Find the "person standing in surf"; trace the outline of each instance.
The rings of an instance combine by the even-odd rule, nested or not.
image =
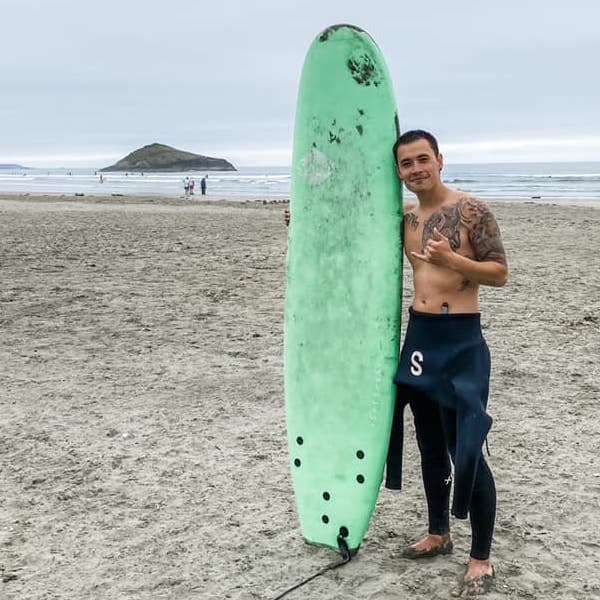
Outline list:
[[[433,135],[420,129],[400,135],[393,148],[399,177],[418,198],[418,203],[404,208],[404,250],[413,271],[414,297],[409,312],[409,321],[395,378],[398,394],[388,458],[387,488],[400,488],[401,482],[402,414],[407,403],[413,412],[428,508],[429,531],[427,536],[402,551],[403,557],[414,559],[450,553],[452,549],[449,526],[450,485],[452,480],[451,460],[454,466],[454,488],[452,514],[458,518],[470,517],[472,536],[470,555],[459,594],[478,594],[486,592],[492,584],[494,572],[490,557],[496,510],[496,492],[493,476],[482,454],[482,446],[492,422],[486,411],[489,387],[490,355],[480,327],[479,290],[481,285],[500,287],[506,283],[508,276],[507,260],[495,216],[484,203],[460,191],[449,189],[442,181],[443,158]]]

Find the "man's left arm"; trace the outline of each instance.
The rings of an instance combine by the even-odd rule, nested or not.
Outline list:
[[[508,270],[506,265],[495,260],[477,261],[461,255],[454,253],[449,260],[449,267],[462,275],[465,279],[477,284],[498,287],[504,286],[508,279]]]
[[[450,266],[466,278],[479,284],[500,287],[506,283],[508,278],[507,262],[499,227],[493,213],[485,203],[477,199],[467,198],[461,202],[460,210],[461,214],[461,221],[466,227],[469,233],[469,240],[474,252],[474,259],[454,253]]]

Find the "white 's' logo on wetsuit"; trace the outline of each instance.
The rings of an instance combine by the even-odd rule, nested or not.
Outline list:
[[[419,351],[414,351],[411,356],[411,365],[410,370],[412,375],[417,376],[421,376],[423,372],[422,366],[423,360],[423,354]]]

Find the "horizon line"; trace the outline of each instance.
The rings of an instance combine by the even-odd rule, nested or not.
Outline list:
[[[600,162],[600,145],[600,137],[524,138],[464,141],[460,142],[440,141],[440,149],[448,164],[490,164],[569,162]],[[97,152],[66,153],[60,152],[41,154],[22,153],[8,154],[5,150],[0,157],[0,164],[16,164],[35,163],[30,168],[77,168],[78,164],[85,168],[102,168],[101,163],[112,164],[124,156],[122,150]],[[285,146],[236,149],[224,148],[202,153],[224,157],[235,166],[247,167],[292,166],[292,144]],[[195,144],[183,144],[189,147]]]
[[[600,164],[600,158],[595,160],[589,159],[566,160],[562,159],[554,159],[542,160],[538,159],[522,160],[491,160],[469,161],[451,161],[445,160],[444,165],[449,166],[478,165],[505,165],[540,164]],[[0,171],[9,171],[12,167],[16,170],[70,170],[70,169],[98,171],[105,167],[95,165],[49,165],[39,166],[17,165],[14,163],[0,163]],[[236,166],[236,170],[245,169],[292,168],[292,163],[280,164],[245,164]],[[156,171],[150,170],[146,171],[137,169],[122,170],[118,172],[124,172],[135,173],[139,172],[156,173],[179,173],[179,171]],[[213,171],[208,172],[221,173],[231,173],[235,174],[235,171]],[[198,169],[197,172],[203,172],[207,169]]]

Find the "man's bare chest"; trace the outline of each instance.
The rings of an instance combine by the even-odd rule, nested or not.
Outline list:
[[[455,204],[442,208],[432,213],[425,213],[417,210],[409,212],[404,215],[404,245],[407,252],[421,252],[429,240],[436,240],[435,230],[448,239],[451,249],[462,254],[469,253],[470,247],[468,231],[461,219],[460,211]]]

